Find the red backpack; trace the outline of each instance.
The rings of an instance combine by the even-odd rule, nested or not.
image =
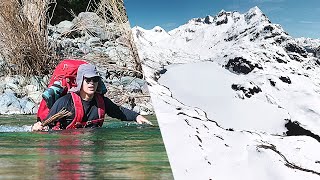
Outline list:
[[[45,120],[45,119],[49,113],[49,111],[54,102],[60,97],[66,94],[70,88],[77,86],[76,85],[76,78],[78,67],[82,64],[87,64],[87,62],[82,60],[78,60],[66,59],[67,60],[62,60],[56,67],[51,78],[49,83],[48,88],[44,93],[43,95],[43,99],[41,100],[37,114],[37,119],[41,121]],[[52,90],[52,88],[59,88],[59,97],[53,97],[53,99],[51,103],[50,101],[50,106],[47,102],[44,97],[48,90]],[[56,83],[58,82],[59,84]]]

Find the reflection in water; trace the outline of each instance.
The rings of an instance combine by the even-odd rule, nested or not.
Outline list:
[[[0,179],[89,179],[108,179],[112,178],[121,179],[172,179],[172,174],[160,133],[159,128],[153,127],[141,127],[133,125],[119,127],[119,121],[104,128],[95,129],[71,130],[67,130],[56,132],[35,133],[27,132],[16,132],[4,133],[0,132]]]
[[[39,162],[38,164],[40,169],[45,169],[44,173],[45,172],[50,172],[50,178],[59,179],[80,179],[81,176],[85,178],[85,175],[82,175],[81,166],[86,166],[81,164],[81,159],[82,153],[80,148],[82,144],[78,136],[81,133],[78,131],[74,131],[66,133],[62,131],[57,139],[52,140],[52,139],[46,142],[41,142],[42,146],[47,148],[38,148],[39,156]],[[46,174],[40,174],[39,180],[49,176]]]

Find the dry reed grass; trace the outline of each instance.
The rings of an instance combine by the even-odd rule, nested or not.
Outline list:
[[[33,75],[41,75],[48,74],[57,61],[54,57],[53,52],[49,46],[47,26],[49,18],[47,16],[48,6],[56,1],[53,0],[8,0],[0,2],[0,53],[5,61],[5,71],[9,74],[19,74],[28,76]]]
[[[0,54],[5,61],[4,64],[4,70],[9,74],[40,75],[44,75],[50,73],[57,63],[59,58],[55,53],[56,42],[48,42],[48,31],[47,26],[52,17],[48,17],[49,5],[56,7],[56,0],[7,0],[0,3],[0,24],[2,25],[0,28]],[[123,0],[101,0],[98,3],[94,0],[89,0],[88,2],[87,11],[94,11],[102,20],[104,31],[112,33],[113,32],[119,33],[123,38],[122,43],[130,49],[130,56],[134,57],[121,60],[125,62],[129,59],[133,59],[132,65],[128,67],[125,71],[133,72],[142,78],[142,72],[141,63],[136,50],[126,12],[124,5]],[[75,25],[72,31],[81,31],[85,30],[89,35],[94,35],[86,25],[81,23],[81,20],[80,23]],[[123,70],[123,66],[118,68]],[[111,22],[113,26],[108,25]],[[87,27],[86,30],[82,27]]]
[[[6,0],[0,2],[0,55],[5,61],[3,66],[5,71],[10,75],[16,74],[28,76],[37,75],[43,75],[50,74],[58,62],[58,57],[55,53],[57,42],[49,42],[48,37],[48,25],[52,17],[48,16],[49,5],[55,7],[57,0]],[[129,72],[134,72],[136,77],[143,77],[141,65],[133,39],[130,26],[124,5],[123,0],[102,0],[98,3],[94,0],[88,0],[87,11],[93,11],[103,20],[105,32],[118,32],[124,38],[121,41],[122,45],[128,47],[133,58],[128,59],[133,59],[132,66],[128,67],[113,67],[111,68]],[[132,101],[132,97],[138,98],[135,93],[123,92],[127,90],[114,88],[114,91],[107,91],[114,95],[110,97],[119,97],[119,104]],[[91,35],[95,35],[90,30],[86,24],[78,23],[71,31],[85,31]],[[107,63],[107,57],[95,60]],[[115,66],[115,63],[110,63],[109,66]],[[127,59],[122,59],[126,63]],[[113,26],[108,25],[111,22]],[[71,14],[75,15],[71,10]],[[82,28],[87,26],[87,29]],[[124,93],[128,95],[123,96]],[[97,64],[100,62],[94,62]]]
[[[123,0],[101,0],[98,2],[94,0],[90,0],[87,7],[87,11],[91,11],[95,12],[102,21],[98,23],[103,27],[101,27],[105,32],[111,34],[115,32],[121,36],[121,42],[117,42],[129,48],[130,54],[128,58],[123,59],[119,58],[123,62],[128,65],[124,67],[113,64],[115,63],[110,63],[109,65],[111,69],[116,69],[127,72],[122,74],[134,74],[133,76],[139,77],[143,77],[142,69],[141,66],[141,62],[138,55],[137,50],[134,43],[130,25],[128,19],[126,11]],[[91,27],[79,20],[74,26],[74,27],[71,31],[66,33],[72,33],[72,31],[83,31],[92,36],[95,36],[95,33],[90,30]],[[96,58],[96,63],[103,64],[107,64],[110,59],[104,58]],[[113,41],[116,41],[116,39],[109,39]],[[128,60],[134,60],[129,62]],[[97,19],[93,19],[93,21]]]
[[[120,31],[125,39],[124,41],[126,46],[130,49],[131,54],[130,54],[133,58],[134,62],[130,62],[134,65],[134,69],[130,69],[137,74],[137,76],[143,76],[141,65],[141,62],[138,55],[137,50],[134,43],[132,34],[126,11],[123,0],[101,0],[95,11],[104,21],[106,23],[110,21],[110,18],[112,18],[117,27],[117,30]],[[107,24],[105,24],[106,29],[107,31],[109,30]]]

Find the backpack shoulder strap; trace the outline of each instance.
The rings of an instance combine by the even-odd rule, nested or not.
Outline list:
[[[98,93],[96,93],[96,98],[98,110],[98,113],[100,121],[99,125],[102,126],[103,122],[104,122],[105,112],[105,105],[103,95],[102,95]]]
[[[65,128],[68,129],[75,129],[77,124],[82,124],[82,119],[84,115],[84,112],[80,96],[73,92],[71,92],[72,99],[74,104],[75,113],[73,121]]]

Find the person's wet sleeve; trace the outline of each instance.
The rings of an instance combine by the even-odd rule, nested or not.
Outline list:
[[[120,107],[112,102],[110,99],[105,97],[104,100],[105,100],[105,104],[106,114],[111,117],[119,119],[123,121],[135,121],[137,116],[140,115],[134,111],[128,109],[123,107]]]
[[[120,107],[120,109],[125,115],[127,120],[132,121],[136,121],[136,119],[139,114],[136,112],[131,110],[124,107]]]

